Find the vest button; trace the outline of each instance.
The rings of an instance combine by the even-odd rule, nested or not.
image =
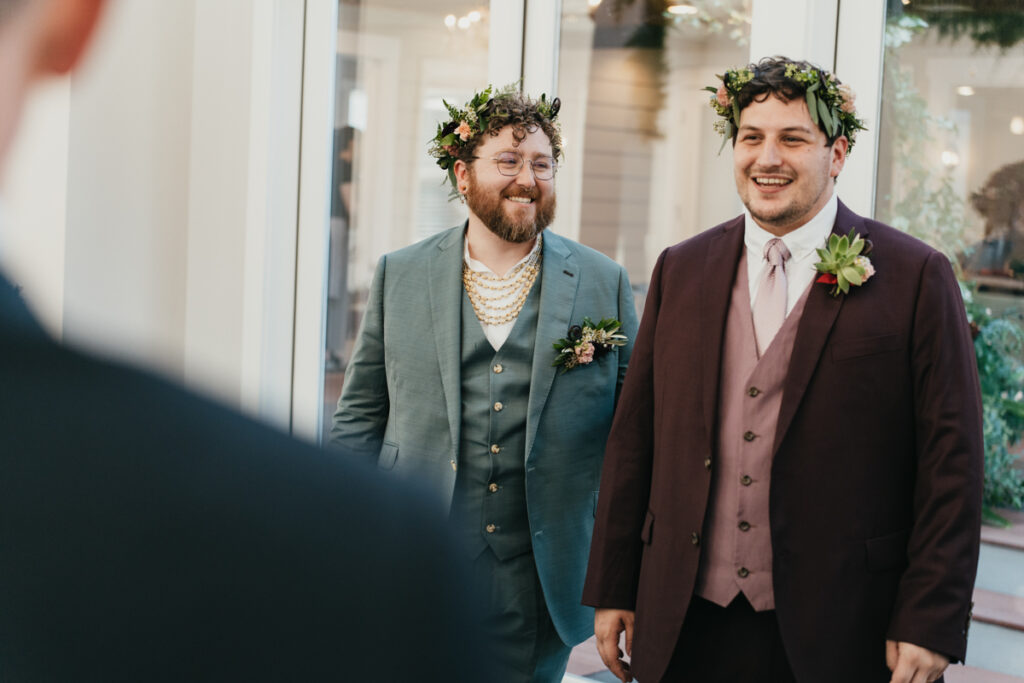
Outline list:
[[[457,470],[457,465],[455,460],[454,459],[450,461],[451,468],[455,471]]]
[[[504,408],[503,404],[500,402],[495,402],[493,407],[494,411],[499,412]]]
[[[755,435],[752,431],[748,431],[744,433],[743,437],[745,441],[749,442],[753,441],[756,437],[756,433]]]
[[[741,531],[745,532],[750,530],[751,526],[747,521],[743,521],[739,522],[738,527]]]
[[[501,449],[499,445],[495,444],[492,444],[490,448],[491,453],[496,454],[500,453]]]
[[[492,493],[496,493],[499,489],[498,485],[495,483],[490,483],[488,487],[488,490]]]
[[[503,372],[503,366],[499,363],[500,364],[495,364],[492,369],[495,374],[499,374]]]
[[[761,392],[757,387],[755,387],[751,386],[748,390],[748,394],[750,397],[754,397],[758,396]]]
[[[740,479],[740,483],[744,486],[750,486],[753,482],[752,478],[748,475],[743,475]]]
[[[695,546],[699,546],[700,542],[700,538],[698,533],[696,532],[692,532],[691,535],[691,543]]]
[[[744,567],[740,567],[737,571],[737,575],[741,578],[746,578],[750,575],[748,574],[750,573],[748,569]]]
[[[710,457],[705,459],[704,463],[705,469],[710,470],[711,469],[712,461]]]
[[[493,533],[495,532],[497,527],[493,524],[487,524],[485,528],[487,533]]]

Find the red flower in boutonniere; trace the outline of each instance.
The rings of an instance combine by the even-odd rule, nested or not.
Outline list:
[[[867,255],[872,249],[871,241],[862,239],[852,228],[848,236],[831,235],[826,249],[816,249],[821,261],[815,264],[815,268],[821,273],[816,282],[834,286],[830,294],[836,296],[848,293],[850,286],[861,286],[875,274],[875,269]]]

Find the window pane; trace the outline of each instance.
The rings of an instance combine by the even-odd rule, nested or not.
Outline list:
[[[886,34],[876,213],[879,219],[914,234],[959,260],[968,279],[977,279],[998,306],[1013,303],[1024,290],[1024,13],[1019,3],[979,1],[955,3],[914,2],[908,6],[890,0]]]
[[[451,0],[342,0],[339,5],[339,27],[332,190],[324,400],[325,434],[329,429],[376,262],[382,255],[465,220],[459,203],[448,203],[442,174],[427,153],[428,142],[444,114],[442,99],[462,103],[487,81],[489,20],[486,3]]]
[[[714,74],[748,62],[750,0],[713,0],[677,4],[686,14],[664,12],[665,3],[642,0],[564,0],[563,5],[558,94],[563,102],[561,121],[567,155],[558,174],[559,213],[554,229],[601,251],[626,266],[641,306],[653,264],[662,249],[739,213],[742,209],[731,181],[731,154],[728,147],[718,154],[722,139],[711,130],[716,117],[702,88],[715,83]]]

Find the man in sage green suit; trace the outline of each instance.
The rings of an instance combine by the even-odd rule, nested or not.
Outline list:
[[[571,647],[592,635],[593,613],[580,602],[606,440],[638,323],[626,270],[602,254],[544,230],[555,214],[554,171],[561,143],[554,121],[560,101],[533,100],[507,89],[494,94],[488,88],[462,109],[448,107],[452,120],[440,126],[431,151],[470,210],[468,222],[381,258],[376,271],[364,318],[333,423],[331,443],[375,461],[379,469],[428,487],[447,511],[490,617],[484,628],[500,653],[488,680],[554,682],[562,679]]]

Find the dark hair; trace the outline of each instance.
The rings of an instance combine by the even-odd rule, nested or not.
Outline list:
[[[487,128],[460,148],[457,158],[468,164],[472,162],[478,147],[482,144],[486,136],[496,137],[508,126],[512,127],[516,144],[521,143],[528,134],[540,130],[547,136],[552,146],[552,156],[556,161],[560,158],[562,151],[562,142],[560,134],[553,120],[557,114],[559,102],[557,99],[546,105],[551,112],[550,117],[541,112],[540,103],[519,92],[497,95],[487,103]]]
[[[786,72],[792,65],[798,71],[814,70],[820,74],[829,73],[819,67],[806,61],[799,61],[780,56],[762,58],[759,62],[750,64],[746,68],[753,74],[753,78],[740,89],[736,98],[736,106],[741,111],[753,102],[764,102],[770,95],[785,102],[805,99],[808,86],[788,76]],[[829,135],[822,120],[820,118],[817,125],[827,138],[826,146],[831,146],[838,138],[844,134],[841,126],[837,127],[833,135]],[[735,143],[738,131],[738,120],[731,136]]]

